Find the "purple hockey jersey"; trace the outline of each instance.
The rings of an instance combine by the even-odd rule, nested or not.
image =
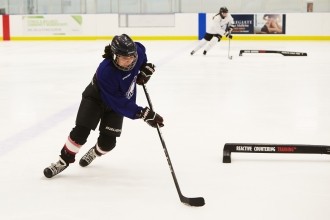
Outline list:
[[[138,59],[133,69],[129,71],[124,71],[119,69],[115,67],[112,60],[104,59],[100,64],[96,72],[97,83],[100,92],[101,98],[106,105],[114,111],[119,114],[132,119],[136,119],[136,114],[144,109],[136,104],[136,79],[140,69],[143,64],[147,63],[146,49],[141,43],[135,42],[137,49]]]

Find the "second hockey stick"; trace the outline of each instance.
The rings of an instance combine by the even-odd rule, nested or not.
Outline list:
[[[230,54],[230,48],[231,50],[230,46],[231,38],[232,38],[231,33],[231,26],[230,28],[229,24],[228,22],[225,35],[227,36],[229,41],[228,48],[228,59],[230,59],[231,61],[232,57]]]
[[[229,40],[228,53],[228,58],[231,59],[232,59],[232,56],[230,54],[230,46],[231,38],[229,36]]]
[[[166,147],[164,139],[163,139],[161,131],[159,126],[157,124],[157,129],[159,137],[161,141],[165,155],[167,159],[168,164],[173,178],[177,191],[181,202],[187,205],[199,207],[199,206],[203,206],[205,203],[205,201],[203,197],[201,197],[189,198],[182,195],[176,176],[174,170],[173,166],[171,162],[169,154]],[[148,103],[151,110],[154,111],[153,108],[150,97],[147,90],[146,86],[143,83],[143,87]]]

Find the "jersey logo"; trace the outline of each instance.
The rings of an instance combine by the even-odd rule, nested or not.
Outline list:
[[[124,80],[130,76],[131,74],[132,73],[129,74],[126,76],[121,79]]]
[[[129,99],[134,95],[134,91],[136,83],[136,79],[137,77],[136,75],[131,83],[130,87],[129,87],[127,92],[126,93],[126,98]]]

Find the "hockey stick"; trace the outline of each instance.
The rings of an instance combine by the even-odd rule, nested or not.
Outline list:
[[[230,46],[231,38],[229,36],[229,40],[228,53],[228,58],[231,59],[232,59],[232,56],[230,54]]]
[[[181,202],[187,205],[194,206],[198,206],[196,207],[203,206],[205,203],[204,197],[188,198],[182,195],[176,176],[174,170],[173,166],[170,159],[169,154],[166,147],[164,139],[163,139],[161,131],[159,126],[157,123],[157,128],[158,134],[162,144],[165,155],[167,159],[168,164],[173,178],[177,191]],[[146,86],[143,83],[143,88],[150,108],[153,112],[153,108],[149,94],[148,94]]]
[[[228,22],[226,29],[226,33],[225,34],[228,38],[229,42],[228,47],[228,59],[230,59],[231,61],[232,57],[230,54],[230,49],[231,35],[231,30],[229,25],[230,25]],[[228,35],[226,35],[227,32]]]

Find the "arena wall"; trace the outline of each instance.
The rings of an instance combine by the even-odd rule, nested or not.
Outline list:
[[[206,29],[211,21],[211,17],[215,14],[205,14],[206,18],[204,21],[200,19],[204,13],[179,13],[177,14],[154,14],[142,15],[102,14],[84,14],[72,15],[68,14],[54,15],[4,15],[0,16],[0,32],[1,40],[99,40],[110,39],[115,35],[125,33],[137,40],[198,40],[201,36],[201,28]],[[235,35],[235,40],[330,40],[330,26],[328,22],[330,19],[330,13],[287,13],[285,27],[286,31],[285,34],[239,34]]]

